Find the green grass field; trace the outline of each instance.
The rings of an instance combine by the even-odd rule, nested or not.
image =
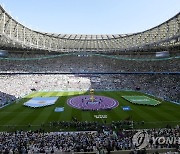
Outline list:
[[[113,121],[117,121],[129,119],[140,123],[140,122],[144,121],[144,124],[133,126],[136,128],[147,128],[164,127],[168,124],[174,126],[178,124],[180,125],[180,105],[178,105],[168,102],[149,96],[148,97],[155,99],[161,102],[161,104],[157,106],[153,106],[137,105],[130,102],[121,97],[124,96],[130,96],[134,95],[141,96],[148,96],[140,92],[118,91],[113,91],[111,92],[104,91],[100,92],[95,92],[95,95],[101,95],[110,97],[115,99],[119,101],[119,106],[113,110],[107,111],[82,111],[71,107],[67,105],[67,99],[74,96],[88,94],[88,92],[36,92],[29,95],[17,102],[9,105],[1,109],[0,110],[0,131],[11,131],[19,129],[27,130],[31,129],[32,130],[40,129],[42,124],[46,125],[48,123],[54,121],[71,121],[72,117],[76,117],[80,121],[98,121],[102,123],[105,121],[102,119],[96,119],[94,115],[107,115],[107,120],[106,118],[107,123],[111,123]],[[23,106],[23,103],[29,100],[34,97],[40,97],[60,96],[55,105],[50,106],[42,108],[35,109]],[[62,112],[54,112],[54,109],[59,106],[63,106],[65,110]],[[55,128],[43,127],[47,131],[59,131],[59,128]],[[130,106],[131,110],[129,111],[123,111],[121,106]]]

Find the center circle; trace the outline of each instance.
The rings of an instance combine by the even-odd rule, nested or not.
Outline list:
[[[94,95],[94,97],[92,100],[91,95],[82,95],[80,96],[73,97],[69,99],[68,98],[67,104],[72,107],[77,109],[88,110],[109,110],[115,108],[119,105],[119,102],[116,100],[109,97],[104,96]]]

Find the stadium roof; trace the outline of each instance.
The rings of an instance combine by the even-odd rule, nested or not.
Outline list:
[[[82,51],[105,52],[119,52],[132,50],[134,51],[141,50],[145,50],[153,48],[168,48],[174,46],[180,46],[180,13],[179,13],[167,21],[157,26],[145,31],[131,34],[102,35],[92,35],[70,34],[64,34],[44,33],[33,30],[25,26],[18,22],[14,19],[0,6],[0,48],[13,48],[27,50],[43,50],[61,52],[73,52]]]

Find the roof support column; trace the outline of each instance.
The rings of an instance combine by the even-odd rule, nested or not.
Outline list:
[[[3,20],[2,29],[2,33],[6,32],[5,31],[5,26],[6,16],[4,12],[3,15]]]
[[[23,42],[25,45],[26,41],[26,36],[25,27],[23,27]]]
[[[12,36],[12,19],[10,19],[10,20],[9,33],[10,39]]]
[[[43,47],[45,50],[45,42],[46,38],[45,40],[45,35],[43,35]]]
[[[17,22],[16,31],[16,38],[18,42],[18,37],[19,33],[18,30],[19,26]]]
[[[36,37],[37,43],[37,49],[39,46],[39,34],[37,32],[37,39]]]
[[[52,40],[49,36],[49,48],[51,51],[52,41]]]

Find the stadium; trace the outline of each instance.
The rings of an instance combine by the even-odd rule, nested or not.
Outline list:
[[[140,32],[129,34],[96,35],[82,34],[60,34],[41,32],[31,29],[18,22],[0,5],[0,153],[63,153],[65,152],[76,153],[164,153],[171,152],[178,153],[180,141],[180,76],[180,12],[168,20],[150,29]],[[137,140],[135,145],[132,139],[140,131],[145,131],[149,136],[148,145],[144,145]],[[173,144],[165,143],[165,139],[169,137],[173,137],[177,139]],[[150,140],[154,137],[162,139],[163,135],[164,142],[158,140],[160,143]],[[145,136],[142,137],[145,143]]]

